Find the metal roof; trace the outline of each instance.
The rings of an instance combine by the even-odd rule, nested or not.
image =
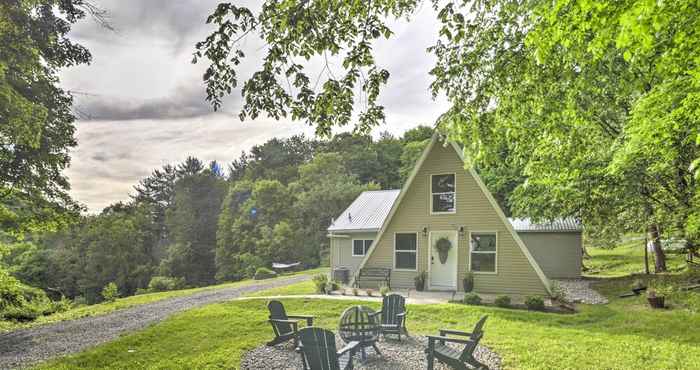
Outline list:
[[[508,219],[516,232],[578,232],[582,231],[581,224],[572,218],[556,219],[548,222],[534,223],[528,218],[510,218]]]
[[[331,225],[327,231],[378,231],[387,217],[389,212],[401,190],[395,190],[366,191],[360,194],[352,203]]]
[[[365,232],[378,231],[381,227],[388,215],[401,190],[396,189],[394,190],[366,191],[360,194],[352,203],[329,227],[327,231]],[[548,222],[534,223],[528,218],[509,218],[508,220],[511,224],[516,232],[578,232],[582,231],[581,224],[572,218],[558,219]]]

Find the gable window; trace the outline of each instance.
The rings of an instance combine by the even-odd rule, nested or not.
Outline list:
[[[455,174],[440,174],[431,176],[431,213],[453,213],[456,211],[455,200],[456,195],[455,190]]]
[[[366,240],[356,239],[354,240],[353,241],[353,245],[352,256],[365,256],[368,251],[373,241],[374,240]]]
[[[415,233],[397,233],[395,235],[394,262],[395,260],[394,266],[396,269],[411,270],[416,270],[417,262],[417,237]]]
[[[497,240],[497,236],[495,232],[477,232],[471,233],[470,252],[470,257],[471,271],[475,272],[492,273],[496,273]]]

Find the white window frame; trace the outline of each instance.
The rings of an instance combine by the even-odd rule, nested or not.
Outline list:
[[[393,252],[392,256],[393,262],[392,266],[395,271],[409,271],[413,272],[418,271],[418,266],[419,262],[418,258],[419,242],[418,233],[414,232],[395,232],[394,235],[393,248]],[[397,234],[411,234],[415,235],[416,239],[416,247],[415,251],[399,250],[398,252],[396,248],[397,244]],[[415,269],[399,268],[396,265],[396,253],[413,253],[415,256]]]
[[[362,257],[366,256],[366,255],[374,241],[373,239],[352,239],[351,244],[351,252],[353,257]],[[364,253],[362,254],[355,254],[354,244],[356,240],[363,241],[363,249]],[[370,241],[369,245],[366,243]]]
[[[457,210],[457,178],[456,173],[445,172],[447,173],[440,173],[430,174],[428,178],[429,198],[430,209],[430,214],[433,215],[456,214]],[[454,192],[441,192],[434,193],[432,187],[432,178],[435,176],[443,176],[446,175],[453,175],[454,181]],[[454,202],[452,211],[434,211],[433,204],[433,196],[443,194],[449,194],[453,193],[453,202]]]
[[[469,237],[468,241],[469,245],[469,266],[468,264],[469,271],[475,274],[494,275],[498,274],[498,260],[499,240],[498,231],[479,231],[475,230],[469,232]],[[473,251],[472,236],[474,234],[494,234],[496,241],[496,249],[494,252],[486,251]],[[472,270],[472,254],[495,254],[495,265],[494,271],[478,271]]]

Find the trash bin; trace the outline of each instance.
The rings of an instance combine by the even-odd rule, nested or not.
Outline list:
[[[340,267],[333,270],[333,280],[341,283],[347,285],[349,280],[349,269],[344,267]]]

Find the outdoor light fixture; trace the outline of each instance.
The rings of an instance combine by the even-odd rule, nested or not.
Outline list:
[[[423,227],[422,232],[424,237],[427,237],[428,233],[428,229],[427,227]]]
[[[463,237],[465,233],[464,226],[460,226],[458,232],[459,232],[459,236],[462,237]]]

